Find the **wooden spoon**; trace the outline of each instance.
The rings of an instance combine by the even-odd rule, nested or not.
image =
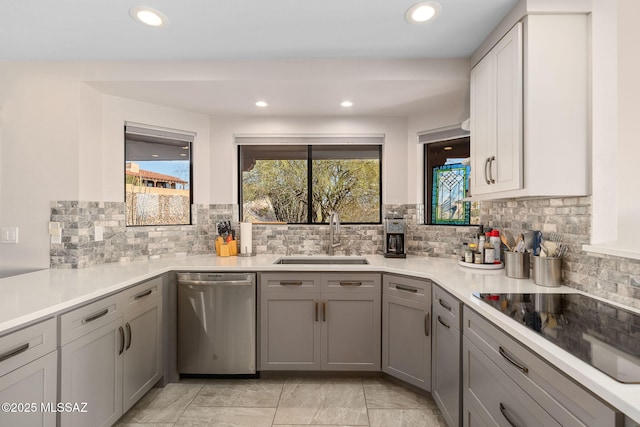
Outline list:
[[[500,235],[501,240],[504,245],[505,245],[509,252],[512,252],[512,249],[508,242],[506,237],[504,233]]]

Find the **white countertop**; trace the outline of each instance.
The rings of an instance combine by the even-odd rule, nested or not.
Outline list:
[[[51,269],[0,279],[0,336],[29,324],[54,316],[60,313],[169,271],[342,271],[368,271],[400,274],[431,279],[510,335],[527,346],[533,351],[635,421],[640,424],[640,384],[622,384],[551,343],[538,334],[513,320],[472,296],[473,292],[490,293],[577,293],[574,289],[566,287],[547,288],[535,285],[532,280],[512,279],[506,277],[503,270],[476,270],[460,266],[453,260],[427,257],[409,256],[405,259],[389,259],[380,255],[366,256],[370,265],[281,265],[273,264],[281,255],[259,255],[252,257],[185,256],[138,262],[105,264],[78,270],[63,270]],[[640,310],[624,306],[630,310],[640,313]]]

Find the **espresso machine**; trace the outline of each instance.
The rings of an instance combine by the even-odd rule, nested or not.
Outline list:
[[[405,245],[406,220],[402,217],[384,218],[384,257],[391,258],[406,258]]]

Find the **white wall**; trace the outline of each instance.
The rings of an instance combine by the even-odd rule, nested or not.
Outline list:
[[[261,77],[298,79],[302,75],[309,79],[338,78],[348,80],[366,79],[379,80],[442,78],[465,79],[467,60],[438,61],[390,60],[367,62],[366,66],[356,59],[320,64],[302,61],[263,61],[259,68],[243,61],[224,63],[16,63],[0,63],[0,226],[18,226],[20,234],[19,245],[0,244],[0,276],[49,267],[49,238],[47,228],[52,200],[123,201],[122,174],[124,161],[123,124],[128,121],[197,132],[194,148],[194,203],[237,203],[237,155],[232,134],[249,133],[368,133],[386,134],[383,156],[383,203],[402,204],[417,200],[418,189],[415,136],[416,131],[447,125],[462,119],[459,114],[439,111],[411,119],[411,131],[405,117],[215,117],[103,94],[89,85],[95,81],[221,80],[241,78],[257,79]]]
[[[47,226],[49,215],[49,200],[77,199],[79,184],[78,151],[79,131],[79,83],[65,67],[53,72],[42,73],[37,66],[26,64],[10,67],[2,66],[2,80],[0,84],[0,105],[2,109],[2,163],[0,169],[2,188],[0,208],[0,225],[5,226],[17,226],[19,230],[19,244],[0,244],[0,275],[48,267],[49,261]]]
[[[407,148],[406,143],[407,127],[405,118],[330,117],[246,117],[242,118],[224,117],[211,117],[211,180],[213,184],[211,190],[211,199],[219,203],[237,203],[237,152],[233,138],[233,134],[307,134],[330,133],[336,134],[379,133],[385,134],[385,144],[383,148],[383,203],[390,204],[407,203],[407,183],[406,176]]]
[[[209,117],[205,115],[141,102],[128,99],[104,95],[102,99],[102,157],[104,186],[102,194],[88,194],[86,200],[124,201],[123,177],[124,163],[124,146],[123,137],[125,120],[143,124],[163,127],[192,132],[197,134],[192,146],[193,154],[193,203],[204,204],[212,202],[209,196],[211,184],[209,154],[210,143],[209,122]]]
[[[436,107],[432,110],[408,117],[407,152],[407,198],[405,203],[415,203],[424,204],[424,158],[423,145],[417,143],[417,133],[432,130],[461,123],[469,117],[469,103],[468,99],[461,99],[451,103],[447,103]]]
[[[593,2],[592,23],[592,212],[592,222],[591,243],[600,243],[617,240],[617,227],[615,219],[618,201],[618,190],[615,184],[618,167],[618,106],[617,101],[618,97],[617,72],[618,68],[617,39],[617,0],[601,0]]]
[[[640,30],[637,19],[640,14],[640,2],[636,0],[620,0],[618,4],[618,85],[620,89],[618,95],[618,155],[617,160],[618,180],[618,239],[622,245],[634,248],[640,255],[640,195],[638,169],[637,163],[640,158],[640,144],[638,140],[638,120],[640,113],[638,105],[640,98],[640,56],[638,52],[638,42],[640,42]]]

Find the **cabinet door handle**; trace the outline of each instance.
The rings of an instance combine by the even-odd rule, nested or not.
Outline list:
[[[430,312],[426,312],[425,315],[424,324],[424,328],[425,336],[429,336],[430,332],[430,324],[431,326],[430,318]]]
[[[449,329],[450,327],[450,325],[446,324],[441,318],[438,314],[437,318],[438,322],[445,327]]]
[[[0,355],[0,362],[2,362],[13,357],[18,355],[24,352],[29,349],[30,343],[26,343],[6,352]]]
[[[340,281],[340,286],[349,287],[354,287],[361,286],[362,284],[362,282],[354,282]]]
[[[318,312],[319,308],[319,304],[318,300],[315,300],[315,320],[317,323],[319,319]]]
[[[130,348],[132,340],[132,333],[130,324],[127,322],[125,326],[127,331],[128,339],[127,346],[126,344],[125,350],[127,350]]]
[[[324,322],[326,322],[326,305],[327,305],[326,301],[323,300],[322,303],[323,321]]]
[[[302,285],[302,281],[280,281],[280,285],[283,286],[300,286]]]
[[[134,296],[134,300],[137,300],[145,297],[151,294],[152,293],[152,289],[148,289],[148,290]]]
[[[499,352],[502,357],[522,372],[526,374],[528,374],[528,369],[527,367],[520,364],[513,360],[507,353],[502,346],[499,346]]]
[[[487,169],[491,161],[489,157],[488,156],[485,160],[484,169],[485,180],[487,185],[490,185],[491,183]]]
[[[399,284],[395,285],[396,289],[413,293],[417,293],[418,291],[418,289],[410,286],[402,285],[397,285]]]
[[[452,310],[452,307],[450,306],[444,301],[440,298],[438,298],[438,301],[441,306],[447,310],[450,311]]]
[[[120,355],[124,352],[125,342],[125,335],[124,330],[120,325],[119,330],[120,338],[121,342],[120,349],[118,354]]]
[[[516,424],[511,421],[508,416],[506,412],[506,408],[502,402],[500,402],[499,407],[502,414],[511,427],[517,427]]]
[[[489,167],[489,177],[491,184],[495,184],[496,181],[495,180],[493,177],[492,172],[492,163],[496,160],[495,156],[493,156],[490,158]]]
[[[99,312],[89,316],[87,318],[83,319],[81,323],[84,324],[91,322],[100,318],[108,314],[109,310],[110,309],[106,308],[105,309]]]

